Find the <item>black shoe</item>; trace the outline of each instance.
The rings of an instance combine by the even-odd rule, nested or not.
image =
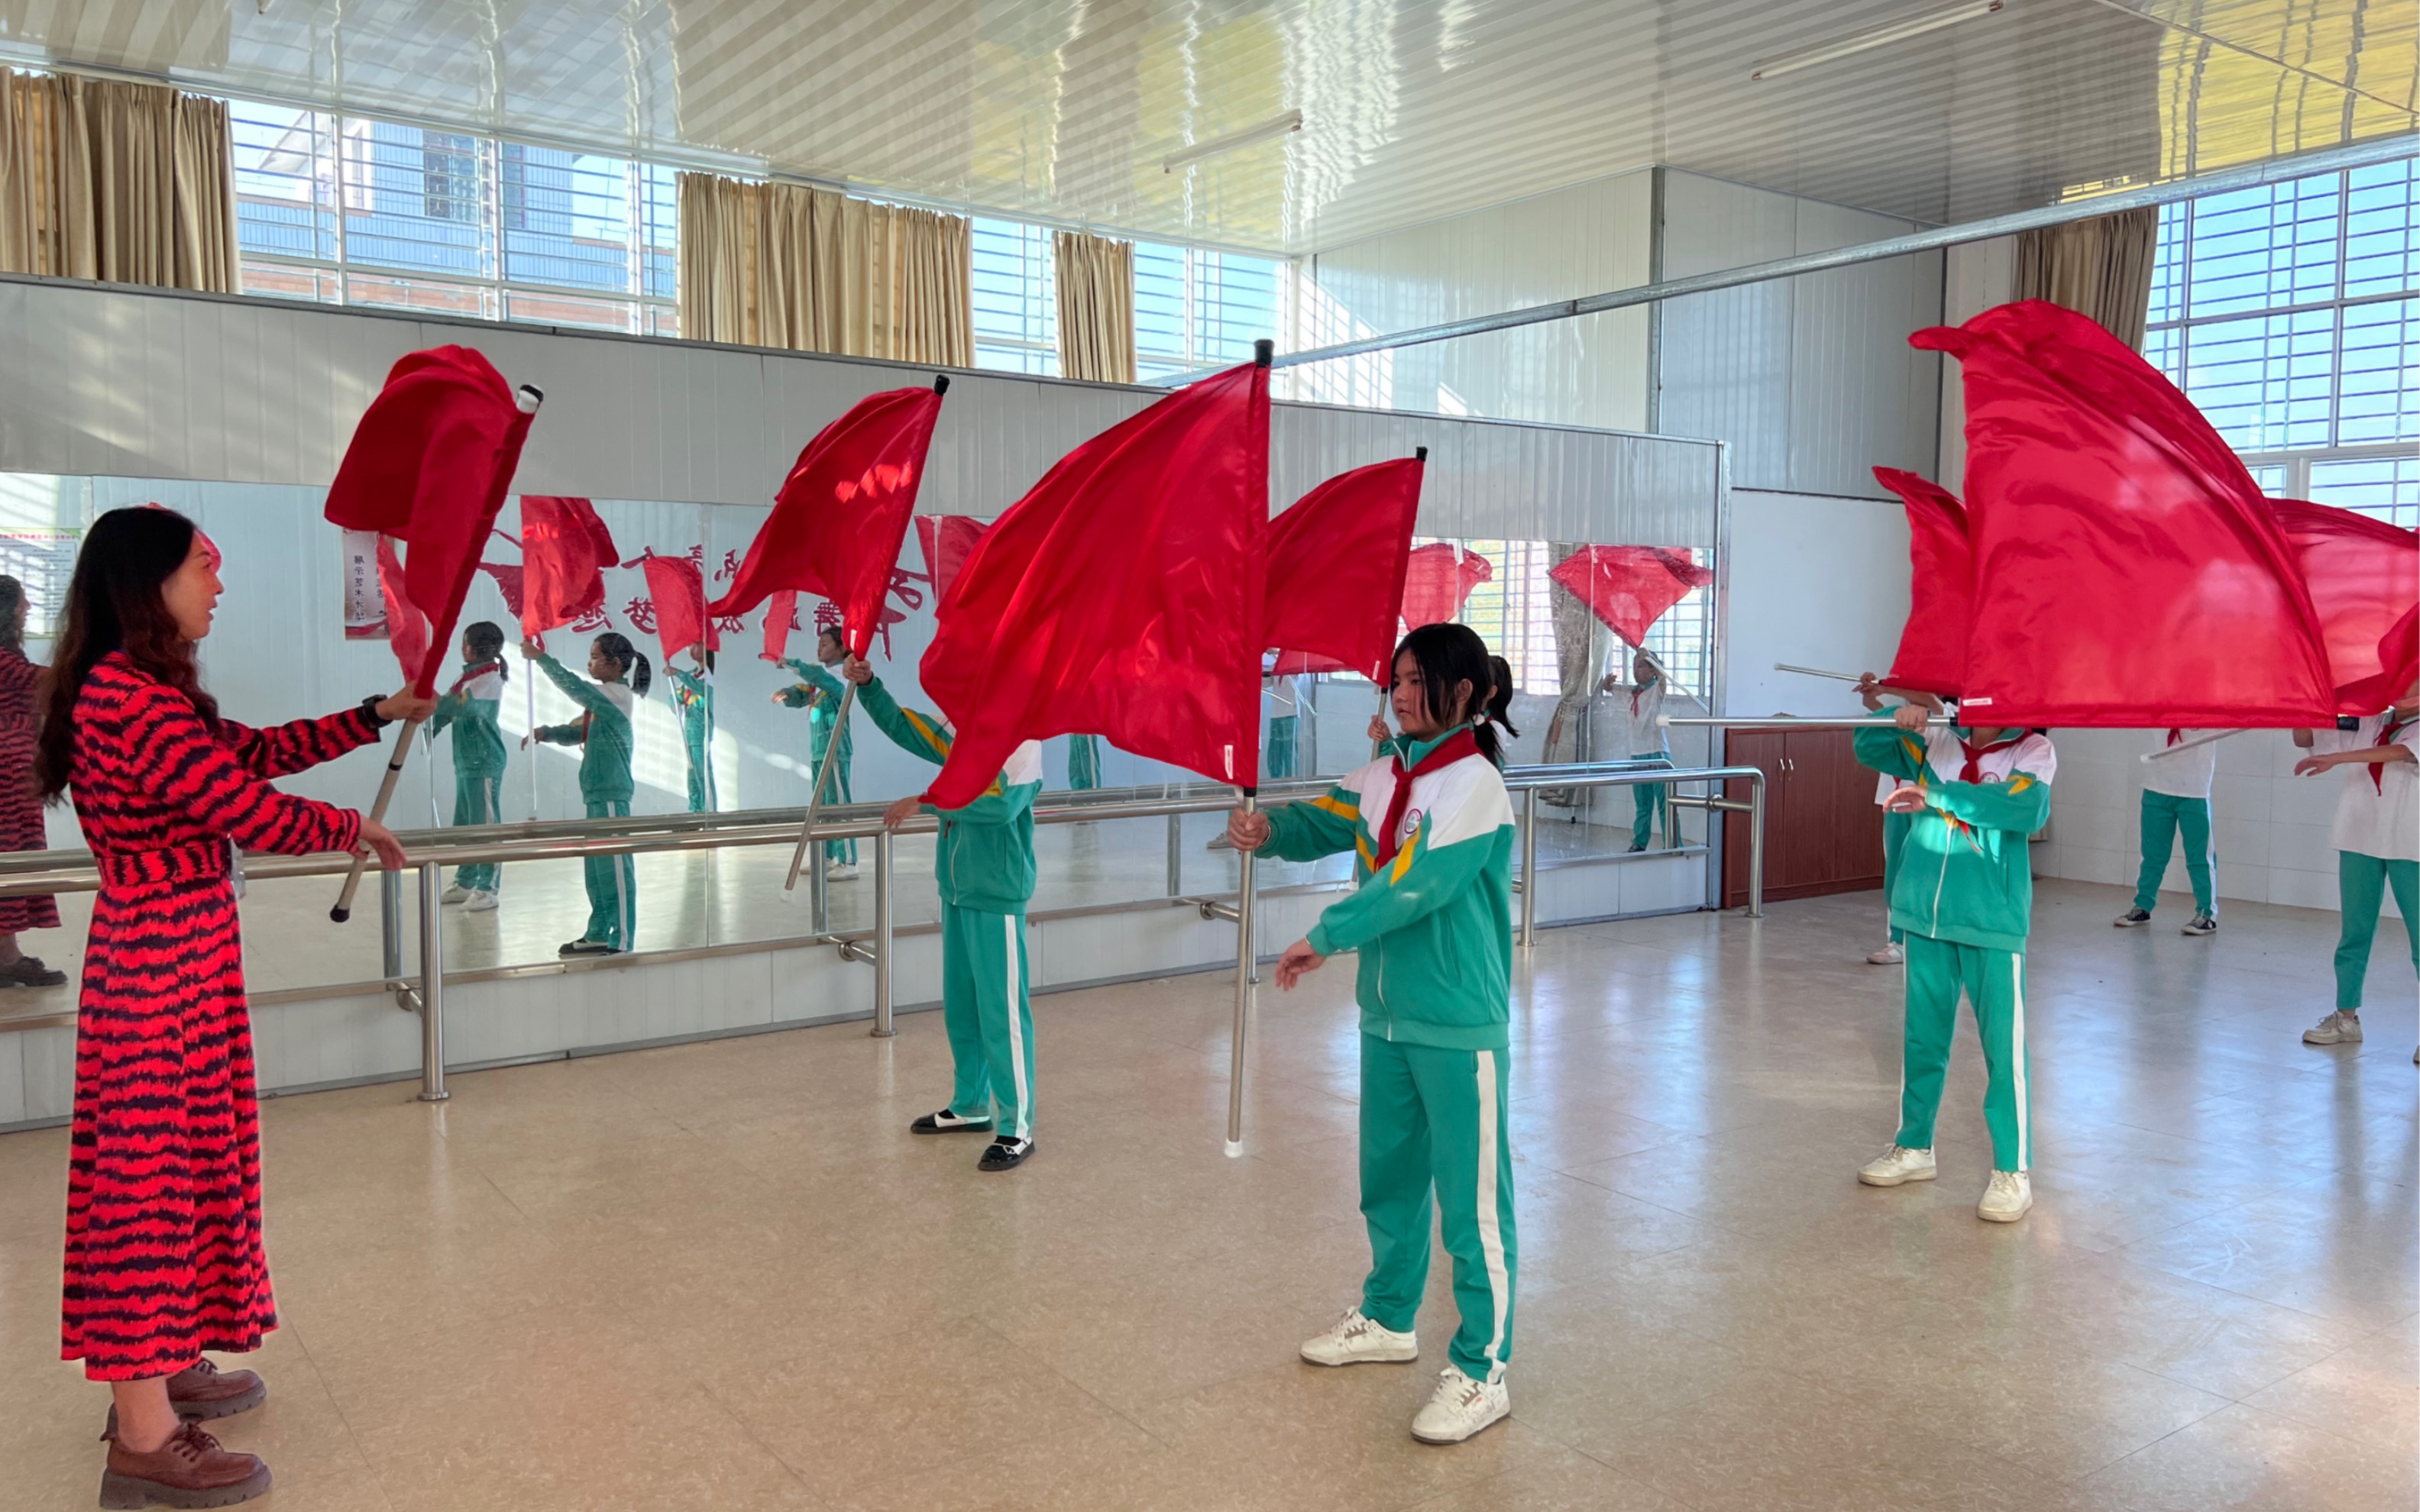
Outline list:
[[[978,1164],[978,1170],[985,1172],[1006,1171],[1020,1165],[1032,1152],[1035,1144],[1032,1138],[1015,1139],[1003,1136],[995,1139],[985,1149]]]
[[[993,1119],[988,1117],[964,1119],[946,1108],[938,1112],[918,1118],[910,1125],[911,1134],[922,1135],[990,1131]]]
[[[602,956],[614,953],[614,948],[607,942],[583,938],[568,942],[559,948],[558,956],[568,957]]]
[[[50,968],[38,957],[24,955],[6,969],[5,975],[8,984],[44,987],[65,984],[67,979],[65,973]]]
[[[2115,927],[2127,928],[2138,927],[2149,922],[2151,917],[2149,912],[2140,907],[2133,907],[2114,920]]]
[[[2197,911],[2180,932],[2185,935],[2201,936],[2216,933],[2219,926],[2215,916],[2210,913]]]

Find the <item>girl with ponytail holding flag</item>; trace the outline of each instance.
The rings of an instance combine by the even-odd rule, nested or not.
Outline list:
[[[2350,767],[2335,819],[2334,839],[2339,854],[2341,938],[2335,955],[2335,1010],[2302,1037],[2309,1044],[2358,1043],[2364,1038],[2360,1017],[2371,946],[2384,894],[2391,888],[2403,918],[2416,970],[2420,970],[2420,767],[2415,766],[2415,747],[2420,747],[2420,685],[2415,685],[2386,712],[2361,718],[2350,731],[2293,733],[2294,744],[2313,753],[2296,762],[2296,776],[2315,776],[2336,767]]]
[[[1993,1171],[1977,1209],[1985,1222],[2015,1223],[2032,1207],[2024,974],[2032,889],[2028,838],[2047,821],[2056,754],[2044,733],[2018,729],[1928,729],[1929,710],[1909,704],[1897,710],[1892,724],[1857,729],[1854,746],[1859,762],[1898,780],[1884,808],[1911,817],[1891,892],[1891,922],[1903,934],[1906,967],[1900,1122],[1893,1146],[1858,1171],[1861,1183],[1884,1188],[1936,1178],[1933,1134],[1962,991],[1974,1007],[1988,1073],[1984,1113],[1993,1149]]]
[[[503,656],[504,631],[492,622],[479,621],[465,628],[462,643],[463,669],[447,692],[440,698],[427,727],[432,740],[450,728],[457,789],[452,823],[456,827],[501,823],[501,784],[507,764],[506,748],[498,725],[498,713],[508,671]],[[442,901],[463,903],[470,912],[492,911],[497,907],[501,868],[493,862],[459,867]]]
[[[1398,749],[1349,775],[1319,798],[1231,817],[1227,831],[1234,846],[1297,862],[1352,851],[1358,887],[1281,955],[1275,974],[1285,990],[1341,950],[1357,950],[1361,1057],[1360,1186],[1373,1260],[1359,1305],[1300,1350],[1306,1360],[1325,1365],[1411,1361],[1419,1351],[1413,1326],[1426,1284],[1433,1201],[1441,1214],[1461,1318],[1437,1390],[1411,1425],[1423,1443],[1458,1443],[1510,1414],[1504,1373],[1511,1350],[1517,1252],[1506,1112],[1511,938],[1509,899],[1514,818],[1500,774],[1500,720],[1511,701],[1477,633],[1455,623],[1415,628],[1394,654],[1391,702],[1402,734]]]
[[[577,723],[535,729],[522,740],[582,747],[579,779],[587,818],[628,817],[633,793],[633,712],[637,699],[646,694],[652,679],[650,663],[623,634],[608,631],[593,640],[587,664],[593,686],[566,669],[533,639],[523,642],[524,656],[584,711]],[[635,872],[630,855],[591,855],[582,860],[591,914],[583,935],[560,947],[559,954],[568,957],[614,954],[633,949],[635,931]]]

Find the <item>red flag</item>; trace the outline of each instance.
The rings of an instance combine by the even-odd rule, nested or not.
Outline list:
[[[522,569],[520,565],[482,561],[480,570],[490,576],[505,602],[508,613],[518,620],[522,611]]]
[[[1954,495],[1914,473],[1879,466],[1871,471],[1878,481],[1901,498],[1909,523],[1912,567],[1911,608],[1886,684],[1956,698],[1963,682],[1972,612],[1972,563],[1965,510]]]
[[[2420,535],[2366,514],[2294,500],[2273,500],[2270,504],[2299,552],[2302,572],[2320,623],[2340,714],[2366,716],[2387,706],[2407,693],[2420,675]]]
[[[1264,591],[1265,643],[1280,653],[1277,671],[1348,670],[1381,681],[1395,643],[1425,462],[1413,458],[1388,461],[1346,471],[1319,485],[1269,525],[1266,541]]]
[[[915,522],[926,568],[926,579],[932,586],[938,605],[989,527],[988,522],[970,517],[944,517],[918,516]]]
[[[1410,550],[1402,598],[1402,620],[1408,628],[1453,620],[1476,587],[1492,579],[1493,566],[1488,560],[1449,542],[1434,542]]]
[[[419,694],[430,694],[480,554],[509,485],[538,399],[535,389],[517,393],[482,354],[463,347],[448,346],[406,355],[393,365],[383,386],[359,422],[325,501],[324,517],[342,528],[375,532],[402,540],[411,548],[403,565],[403,596],[427,615],[431,629],[420,667],[405,670]]]
[[[1269,406],[1267,367],[1248,364],[1181,389],[1070,452],[987,532],[939,608],[938,634],[922,661],[923,685],[955,725],[954,748],[927,797],[942,809],[960,808],[983,794],[1021,742],[1064,733],[1096,733],[1122,748],[1236,784],[1257,784]]]
[[[763,627],[763,646],[760,658],[778,663],[785,658],[789,634],[799,627],[796,617],[797,591],[778,590],[769,594]]]
[[[2170,382],[2090,318],[2042,301],[2026,301],[1988,310],[1960,328],[1932,328],[1911,336],[1911,345],[1960,357],[1967,405],[1966,500],[1976,587],[1962,702],[1980,721],[2001,725],[2227,728],[2326,724],[2336,710],[2326,649],[2293,545],[2240,461]]]
[[[676,655],[702,640],[708,651],[719,650],[719,638],[706,613],[702,567],[691,556],[667,557],[649,552],[644,555],[641,563],[648,587],[664,662],[669,663]]]
[[[601,612],[605,601],[602,568],[618,565],[621,558],[610,533],[591,501],[583,498],[523,495],[520,500],[522,560],[520,617],[524,635],[535,639],[547,630]]]
[[[1576,595],[1603,622],[1633,647],[1640,646],[1652,625],[1692,589],[1714,581],[1713,570],[1694,564],[1690,548],[1629,546],[1585,546],[1553,568],[1548,576]]]
[[[711,607],[714,615],[740,615],[780,589],[815,593],[840,605],[845,618],[844,634],[851,653],[862,658],[870,646],[923,473],[926,453],[943,398],[938,386],[872,393],[822,431],[804,449],[776,496],[775,506],[751,546],[727,593]]]
[[[394,538],[381,533],[377,540],[377,558],[380,585],[384,605],[390,645],[409,680],[427,663],[430,642],[429,626],[425,617],[408,596],[408,572],[396,555]]]

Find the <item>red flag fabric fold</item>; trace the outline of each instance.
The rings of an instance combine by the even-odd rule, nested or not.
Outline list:
[[[1692,589],[1713,582],[1713,570],[1696,564],[1689,548],[1586,545],[1551,569],[1549,576],[1580,598],[1601,621],[1634,648],[1640,646],[1651,625]]]
[[[952,516],[917,516],[915,523],[926,569],[925,578],[932,587],[937,606],[946,594],[978,543],[988,529],[989,523],[977,517]]]
[[[407,354],[393,365],[383,386],[361,418],[325,501],[324,517],[342,528],[376,532],[406,543],[402,592],[427,617],[429,630],[421,666],[405,670],[418,693],[430,695],[481,552],[509,486],[536,404],[531,390],[526,411],[516,393],[483,355],[468,347],[450,346]]]
[[[408,682],[427,663],[430,641],[430,626],[420,609],[409,599],[407,571],[396,553],[394,537],[380,534],[376,542],[379,580],[385,609],[389,643]]]
[[[1878,466],[1872,475],[1902,500],[1909,526],[1912,572],[1910,611],[1886,682],[1890,686],[1916,689],[1946,697],[1959,696],[1964,676],[1972,611],[1972,562],[1965,509],[1954,495],[1916,474]]]
[[[1317,486],[1269,525],[1264,585],[1265,647],[1279,652],[1277,671],[1348,670],[1377,680],[1384,676],[1397,634],[1425,464],[1417,458],[1385,461],[1342,473]]]
[[[1919,331],[1910,343],[1960,358],[1966,398],[1966,503],[1973,557],[1974,603],[1962,702],[1978,722],[2029,726],[2246,728],[2325,724],[2336,712],[2325,645],[2294,546],[2241,463],[2179,391],[2139,356],[2087,317],[2045,301],[2028,301],[1990,309],[1961,327]]]
[[[792,590],[777,590],[768,596],[763,626],[763,646],[760,658],[778,663],[786,657],[789,634],[799,627],[795,614],[799,594]]]
[[[719,640],[706,611],[702,565],[690,556],[668,557],[648,552],[641,562],[655,611],[657,632],[666,664],[678,654],[702,640],[709,651],[719,649]]]
[[[985,532],[939,606],[937,636],[922,660],[922,684],[955,726],[953,750],[926,797],[943,810],[963,807],[984,793],[1022,741],[1078,732],[1099,734],[1123,749],[1235,784],[1257,784],[1268,440],[1268,369],[1244,365],[1182,389],[1074,449]]]
[[[2299,554],[2301,569],[2322,629],[2338,713],[2366,717],[2403,697],[2420,675],[2420,533],[2349,510],[2293,500],[2273,500],[2270,504]]]
[[[1454,620],[1476,587],[1492,579],[1494,566],[1487,559],[1450,542],[1432,542],[1410,550],[1401,599],[1403,624],[1408,628]]]
[[[710,609],[717,616],[743,614],[779,590],[812,593],[833,601],[844,612],[844,638],[852,654],[862,657],[870,647],[913,508],[943,395],[929,387],[870,393],[808,442],[778,492],[772,512],[757,533],[727,592]]]
[[[533,638],[601,609],[604,603],[603,568],[619,564],[620,556],[609,531],[587,498],[523,495],[520,500],[522,562],[520,619],[525,636]]]

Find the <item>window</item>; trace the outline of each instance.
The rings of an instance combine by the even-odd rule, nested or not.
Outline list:
[[[2408,160],[2172,205],[2163,212],[2145,354],[2199,407],[2270,493],[2359,509],[2408,528],[2420,523],[2420,388],[2411,380],[2420,356],[2420,235],[2415,229],[2414,167]]]
[[[978,368],[1056,377],[1059,371],[1052,233],[1047,227],[980,217],[972,222],[971,247],[973,323]]]
[[[1280,261],[1207,250],[1138,241],[1136,248],[1136,339],[1139,379],[1147,383],[1197,369],[1251,360],[1255,341],[1277,336]]]

